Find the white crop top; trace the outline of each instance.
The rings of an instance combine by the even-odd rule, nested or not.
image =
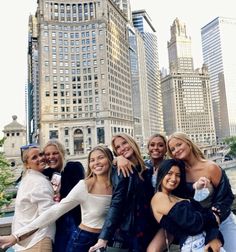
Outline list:
[[[29,224],[14,232],[15,235],[19,237],[22,235],[27,233],[33,230],[47,226],[51,223],[55,221],[61,216],[76,206],[80,204],[81,208],[82,216],[82,224],[92,228],[102,228],[107,213],[111,202],[111,195],[101,195],[88,193],[87,187],[85,181],[86,180],[80,180],[76,186],[71,190],[67,197],[63,199],[58,203],[57,203],[42,213],[42,214]]]
[[[99,228],[101,229],[103,225],[110,206],[111,200],[111,195],[101,195],[88,193],[87,188],[87,187],[84,181],[83,180],[84,193],[87,194],[87,200],[80,205],[81,207],[81,212],[82,214],[81,219],[81,223],[89,227],[94,228]]]

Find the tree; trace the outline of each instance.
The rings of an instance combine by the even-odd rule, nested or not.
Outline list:
[[[1,208],[5,205],[10,203],[11,201],[11,194],[9,193],[7,193],[6,189],[9,188],[10,184],[11,186],[13,182],[13,173],[11,170],[10,165],[5,158],[3,154],[4,153],[0,153],[0,211],[1,213]],[[4,139],[0,139],[0,146],[2,146],[5,139],[3,138]]]
[[[232,157],[236,157],[236,136],[232,136],[232,137],[225,138],[224,141],[230,148],[229,156],[230,154]]]

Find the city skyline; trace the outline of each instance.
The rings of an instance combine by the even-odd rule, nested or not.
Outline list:
[[[0,136],[2,137],[2,131],[4,126],[11,122],[12,115],[16,114],[18,118],[19,123],[25,124],[25,85],[27,81],[27,43],[28,21],[29,14],[36,12],[37,1],[30,0],[26,0],[23,6],[18,0],[12,9],[9,2],[4,2],[4,9],[11,10],[11,17],[5,10],[1,16],[1,24],[5,23],[8,25],[2,25],[3,37],[0,44],[2,65],[1,86],[5,90],[1,92],[0,104],[2,109],[0,124]],[[176,17],[186,23],[188,33],[192,38],[193,49],[194,67],[200,67],[202,63],[202,55],[200,37],[200,29],[208,23],[218,16],[235,17],[234,11],[234,0],[227,1],[227,5],[221,1],[198,1],[198,6],[192,8],[190,1],[182,0],[175,2],[167,1],[160,3],[160,9],[153,6],[157,4],[150,0],[145,1],[137,0],[131,0],[131,6],[133,10],[145,9],[152,20],[154,26],[157,31],[160,67],[160,70],[163,66],[168,67],[167,42],[170,38],[169,28]],[[6,22],[9,18],[14,16],[14,21]],[[198,14],[200,10],[201,15]]]

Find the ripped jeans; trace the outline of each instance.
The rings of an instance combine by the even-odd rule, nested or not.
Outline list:
[[[181,248],[181,252],[204,252],[205,244],[205,235],[206,234],[202,233],[194,236],[188,236],[184,243],[183,244]],[[224,248],[222,246],[220,249],[220,252],[225,252]]]
[[[181,248],[181,252],[204,252],[205,242],[205,237],[204,233],[201,233],[201,234],[193,236],[188,236],[184,243],[183,244]]]

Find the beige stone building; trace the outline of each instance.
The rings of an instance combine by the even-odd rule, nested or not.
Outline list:
[[[28,131],[28,141],[36,141],[43,145],[50,139],[55,138],[60,140],[65,146],[71,157],[85,154],[94,146],[101,143],[110,144],[112,133],[124,132],[133,135],[133,115],[131,93],[129,50],[127,26],[127,16],[112,0],[100,1],[70,1],[39,0],[36,15],[29,18],[29,48],[28,63],[29,69],[27,127]]]
[[[185,24],[178,19],[175,19],[171,27],[171,38],[168,44],[169,61],[170,71],[169,75],[163,77],[161,82],[162,86],[163,105],[164,123],[166,134],[169,135],[176,131],[181,131],[187,134],[197,143],[206,143],[211,144],[215,143],[216,139],[213,115],[209,76],[207,68],[204,64],[201,69],[194,70],[191,49],[191,39],[187,34],[186,28]]]

